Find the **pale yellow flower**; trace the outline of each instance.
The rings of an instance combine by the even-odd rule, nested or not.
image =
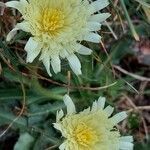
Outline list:
[[[21,0],[19,1],[11,1],[6,3],[6,7],[11,7],[19,10],[22,15],[23,21],[17,24],[13,30],[9,33],[7,37],[7,41],[10,41],[16,33],[17,30],[22,30],[31,33],[32,37],[28,41],[25,47],[27,54],[27,62],[32,62],[39,54],[41,60],[45,66],[48,73],[51,77],[50,66],[56,74],[61,71],[61,59],[67,58],[70,66],[76,75],[81,74],[81,65],[79,60],[75,53],[79,53],[85,55],[91,55],[92,50],[82,45],[80,41],[88,41],[96,43],[99,43],[101,38],[95,31],[99,31],[101,27],[101,23],[107,19],[111,15],[108,13],[101,13],[98,11],[109,5],[108,0],[97,0],[93,2],[89,2],[88,0],[27,0]]]
[[[68,95],[64,95],[64,102],[67,108],[67,115],[65,116],[63,111],[61,110],[57,112],[56,123],[54,123],[54,127],[61,132],[62,136],[65,138],[64,142],[60,145],[59,149],[62,150],[132,150],[133,148],[133,140],[132,136],[123,136],[121,137],[120,133],[116,126],[116,125],[127,117],[127,116],[126,112],[121,112],[113,116],[112,115],[114,108],[110,106],[105,107],[104,109],[105,103],[105,98],[101,96],[98,100],[93,103],[92,108],[88,108],[79,113],[76,113],[76,110],[74,104],[71,99]]]

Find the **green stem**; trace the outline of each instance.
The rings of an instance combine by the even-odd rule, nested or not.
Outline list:
[[[135,29],[130,17],[127,10],[124,0],[120,0],[120,2],[126,17],[131,31],[133,36],[134,36],[135,40],[138,41],[140,40],[138,35]]]
[[[60,100],[64,99],[63,98],[63,96],[61,95],[59,95],[49,91],[49,90],[46,89],[41,86],[36,78],[33,78],[32,81],[34,88],[38,93],[51,99]]]

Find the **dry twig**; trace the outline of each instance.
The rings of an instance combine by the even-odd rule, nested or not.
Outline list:
[[[146,81],[150,82],[150,78],[145,77],[141,76],[131,73],[124,69],[119,66],[115,65],[113,65],[113,67],[123,73],[132,77],[141,81]]]

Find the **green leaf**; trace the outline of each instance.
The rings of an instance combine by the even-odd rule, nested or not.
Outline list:
[[[20,72],[20,74],[18,74],[15,72],[13,72],[7,68],[3,69],[3,76],[7,79],[12,82],[19,82],[20,84],[20,79],[22,79],[22,82],[25,84],[29,85],[30,83],[30,82],[29,78],[22,76]]]
[[[128,54],[134,54],[133,50],[130,48],[131,43],[132,45],[132,40],[127,39],[129,38],[125,38],[115,44],[114,45],[111,50],[112,52],[111,56],[112,58],[112,63],[115,64],[119,64],[121,59]]]
[[[0,124],[9,124],[13,122],[16,118],[17,116],[14,115],[10,113],[5,111],[0,108]],[[27,126],[27,122],[25,118],[19,117],[21,118],[19,118],[13,123],[13,127],[18,127],[23,128]]]
[[[139,128],[140,124],[140,118],[138,113],[131,113],[128,118],[128,122],[130,129],[135,129]]]
[[[18,141],[15,145],[14,150],[30,150],[31,147],[33,142],[34,142],[34,138],[28,133],[24,133],[22,134],[21,134]]]
[[[150,138],[145,142],[140,142],[135,144],[134,150],[149,150],[150,148]]]
[[[140,3],[142,5],[146,7],[150,8],[150,4],[146,3],[149,1],[145,0],[146,1],[142,0],[134,0]]]

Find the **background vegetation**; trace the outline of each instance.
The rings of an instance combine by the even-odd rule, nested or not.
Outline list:
[[[0,26],[0,150],[29,150],[45,150],[56,149],[61,141],[60,137],[61,135],[54,129],[52,125],[55,121],[55,114],[58,109],[65,108],[61,98],[68,92],[75,102],[79,111],[93,103],[91,102],[101,96],[105,96],[107,99],[107,103],[112,105],[116,108],[116,112],[123,110],[127,110],[129,115],[128,119],[121,123],[120,129],[123,135],[133,134],[135,141],[135,150],[150,150],[150,142],[149,138],[150,130],[150,77],[150,9],[149,0],[147,2],[143,0],[110,0],[110,6],[105,11],[109,11],[112,15],[104,24],[100,33],[103,38],[101,44],[84,43],[94,51],[92,56],[78,56],[82,63],[82,67],[83,75],[76,77],[71,71],[67,72],[70,68],[65,60],[62,64],[62,72],[56,75],[54,74],[52,78],[49,77],[41,63],[36,60],[31,64],[26,64],[25,60],[26,56],[24,49],[25,44],[30,35],[21,31],[17,34],[11,43],[7,43],[5,40],[8,33],[13,27],[15,23],[21,19],[19,14],[16,10],[5,9],[5,12],[1,7]]]

